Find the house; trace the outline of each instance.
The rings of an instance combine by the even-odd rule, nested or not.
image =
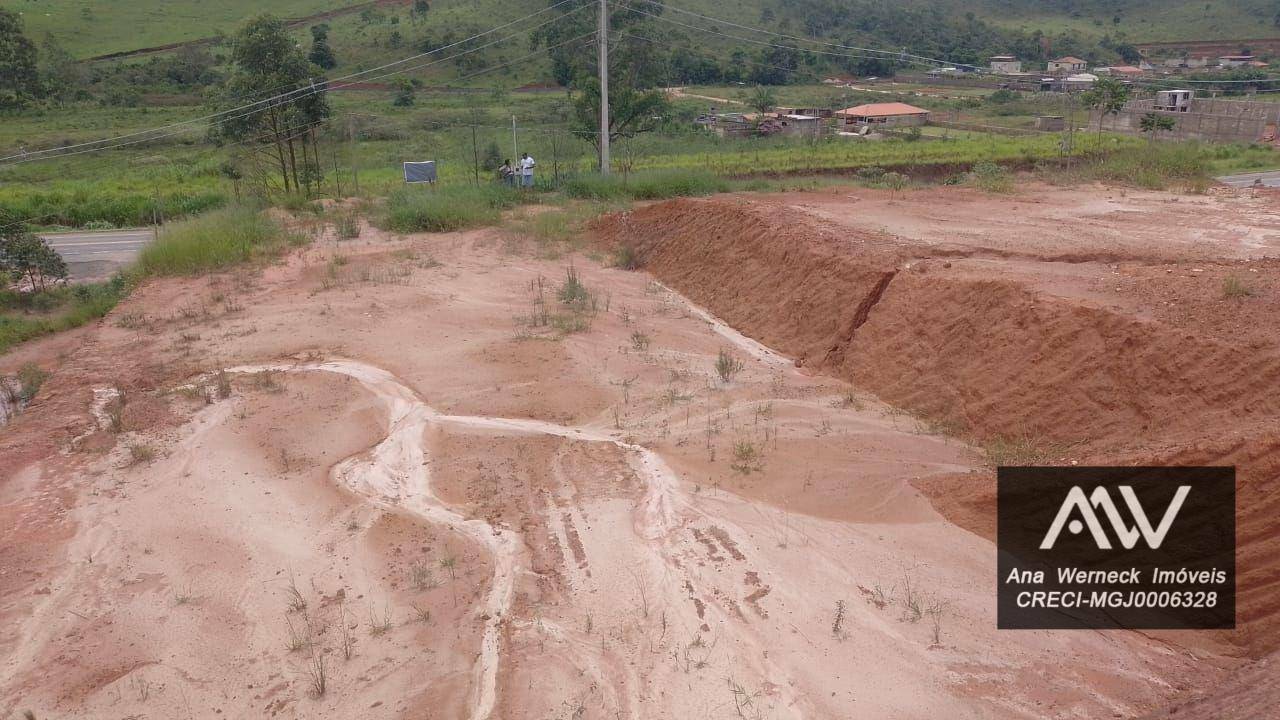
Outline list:
[[[1034,127],[1038,130],[1056,132],[1065,130],[1066,124],[1064,116],[1052,115],[1043,115],[1036,118]]]
[[[1199,69],[1216,66],[1219,62],[1217,58],[1188,56],[1184,57],[1167,58],[1163,61],[1163,65],[1168,68],[1189,69]]]
[[[833,110],[829,107],[790,107],[780,106],[776,108],[777,115],[803,115],[812,116],[820,118],[829,118],[833,116]]]
[[[822,122],[820,118],[815,116],[792,114],[780,114],[763,119],[757,126],[756,130],[757,134],[764,136],[783,135],[781,136],[815,138],[820,137],[822,130]]]
[[[1077,73],[1082,72],[1086,69],[1087,65],[1086,61],[1073,56],[1067,56],[1056,60],[1052,60],[1047,63],[1047,71],[1051,73]]]
[[[1255,56],[1244,54],[1232,55],[1220,56],[1218,59],[1221,66],[1227,68],[1248,66],[1256,60]]]
[[[1190,112],[1194,94],[1192,90],[1163,90],[1157,92],[1153,104],[1153,109],[1174,112]]]
[[[721,137],[748,137],[754,132],[752,121],[747,115],[738,113],[710,113],[699,116],[694,124],[710,130]]]
[[[1086,90],[1091,89],[1098,80],[1098,76],[1090,73],[1078,73],[1066,77],[1063,82],[1063,90],[1067,92]]]
[[[927,123],[930,115],[928,110],[899,102],[864,104],[835,112],[835,116],[841,119],[842,125],[876,125],[895,126],[922,125]]]
[[[789,113],[779,115],[776,120],[781,123],[781,131],[784,136],[792,136],[816,138],[820,136],[822,131],[822,119],[816,115]]]
[[[1009,55],[999,55],[989,57],[991,72],[1000,74],[1011,73],[1022,73],[1022,63],[1013,56]]]

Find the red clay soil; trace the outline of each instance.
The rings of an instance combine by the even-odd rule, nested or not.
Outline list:
[[[671,201],[603,219],[595,228],[604,244],[632,244],[650,272],[748,335],[791,356],[803,367],[849,380],[932,425],[982,444],[1002,438],[1035,450],[1037,462],[1231,464],[1238,465],[1239,629],[1225,638],[1255,659],[1280,647],[1280,396],[1280,354],[1274,342],[1274,303],[1262,298],[1223,300],[1223,277],[1241,274],[1258,287],[1268,287],[1280,277],[1280,263],[1273,260],[1222,259],[1209,264],[1176,259],[1177,251],[1153,248],[1151,258],[1116,263],[1035,261],[1036,256],[1060,258],[1071,248],[1045,247],[1030,239],[1018,257],[952,247],[940,258],[935,244],[915,242],[854,221],[833,225],[791,205],[715,199]],[[994,529],[994,482],[991,474],[935,478],[918,485],[950,520],[990,538]],[[908,197],[900,212],[928,207],[928,197]],[[1232,323],[1206,321],[1226,314]]]

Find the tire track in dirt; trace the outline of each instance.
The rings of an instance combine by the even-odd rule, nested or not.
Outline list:
[[[227,370],[234,373],[281,372],[329,372],[352,377],[373,393],[388,411],[388,435],[371,450],[338,462],[330,473],[335,482],[379,505],[402,508],[474,539],[492,555],[495,573],[484,605],[485,629],[480,651],[475,662],[473,696],[470,704],[472,720],[485,720],[492,714],[497,698],[497,681],[504,623],[509,618],[517,575],[521,572],[522,539],[513,530],[493,526],[483,519],[465,517],[442,501],[432,490],[426,434],[430,425],[522,435],[548,435],[574,441],[610,444],[624,451],[629,468],[643,482],[644,492],[633,511],[633,528],[665,572],[679,571],[681,564],[670,538],[672,531],[684,524],[681,516],[701,516],[709,522],[724,522],[696,510],[679,486],[678,476],[659,455],[643,446],[615,438],[603,431],[529,419],[441,414],[421,400],[417,394],[389,372],[355,360],[333,359],[325,361],[237,366]],[[720,334],[767,363],[791,365],[786,358],[743,336],[705,312],[693,310]],[[735,559],[745,559],[729,531],[715,524],[710,531]],[[586,552],[575,548],[570,515],[563,529],[578,568],[585,570]],[[801,718],[796,699],[783,689],[783,705]],[[699,588],[699,594],[714,596],[716,588]],[[757,637],[743,639],[764,647]]]
[[[630,467],[644,482],[645,490],[634,515],[635,534],[657,546],[678,525],[680,509],[690,507],[687,499],[682,497],[677,476],[655,452],[597,431],[535,420],[439,414],[390,372],[354,360],[336,359],[322,362],[238,366],[227,370],[234,373],[281,372],[331,372],[355,378],[385,405],[389,420],[388,436],[371,450],[338,463],[330,473],[335,481],[378,505],[407,509],[430,522],[446,526],[473,539],[491,554],[495,566],[492,584],[484,605],[485,631],[474,671],[474,684],[470,718],[484,720],[491,716],[497,697],[497,674],[501,651],[502,625],[509,615],[522,547],[516,532],[493,526],[481,519],[466,518],[445,504],[432,490],[426,436],[428,426],[435,424],[467,429],[554,436],[576,441],[609,443],[625,450]],[[666,564],[671,567],[672,559],[659,550]],[[579,561],[585,564],[585,551]]]

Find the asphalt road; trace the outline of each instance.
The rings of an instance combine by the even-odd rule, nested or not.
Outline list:
[[[116,270],[132,262],[143,247],[153,239],[154,235],[151,229],[121,230],[46,234],[42,235],[67,263],[72,277],[76,279],[93,279],[107,277]]]
[[[1270,171],[1266,172],[1248,173],[1218,177],[1219,181],[1235,187],[1248,187],[1253,185],[1256,180],[1261,179],[1264,186],[1269,187],[1280,187],[1280,171]]]

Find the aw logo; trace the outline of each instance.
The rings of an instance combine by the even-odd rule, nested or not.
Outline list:
[[[1234,467],[1069,467],[997,467],[996,550],[997,626],[1002,629],[1230,629],[1236,625],[1236,475]]]
[[[1132,486],[1123,485],[1116,487],[1135,524],[1129,527],[1105,486],[1096,486],[1088,497],[1081,486],[1072,487],[1039,546],[1041,550],[1052,550],[1064,526],[1072,535],[1079,535],[1087,527],[1098,548],[1109,551],[1113,546],[1095,511],[1100,509],[1108,521],[1114,534],[1125,549],[1133,549],[1141,538],[1153,550],[1161,547],[1177,515],[1191,490],[1191,485],[1179,485],[1157,527],[1153,527]]]

